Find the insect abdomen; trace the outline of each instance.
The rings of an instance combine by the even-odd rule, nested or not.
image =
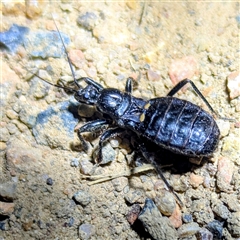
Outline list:
[[[138,133],[143,136],[146,137],[157,144],[174,152],[190,156],[209,156],[213,153],[217,146],[220,132],[212,116],[198,106],[187,101],[171,97],[166,97],[160,98],[153,99],[147,102],[148,106],[144,114],[144,118],[138,127]]]

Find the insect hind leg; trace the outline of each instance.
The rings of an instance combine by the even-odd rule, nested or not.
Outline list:
[[[210,104],[197,87],[193,82],[193,81],[189,79],[185,79],[181,81],[176,85],[175,85],[167,95],[168,96],[172,96],[174,95],[184,87],[187,83],[191,84],[191,85],[193,89],[196,93],[204,102],[207,106],[210,111],[220,119],[231,121],[235,121],[232,119],[220,116],[212,107]]]
[[[175,197],[181,206],[183,206],[183,203],[177,194],[174,190],[172,186],[169,184],[167,180],[164,176],[161,169],[160,165],[155,161],[154,157],[150,154],[145,146],[144,142],[141,141],[141,139],[135,137],[134,142],[135,142],[134,146],[135,145],[139,146],[137,147],[141,154],[147,162],[151,164],[153,166],[157,173],[163,181],[169,190],[169,191],[173,193]]]

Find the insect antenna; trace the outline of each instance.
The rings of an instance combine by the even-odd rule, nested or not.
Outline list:
[[[82,88],[81,87],[78,83],[76,79],[76,77],[71,63],[70,60],[66,47],[63,40],[60,32],[58,28],[54,18],[52,14],[52,16],[53,20],[58,33],[64,48],[65,53],[67,57],[68,63],[70,67],[72,75],[73,76],[74,82],[77,86],[78,88]]]
[[[37,77],[48,84],[53,86],[56,87],[61,88],[68,91],[72,93],[77,93],[77,90],[73,88],[65,86],[62,82],[60,86],[60,84],[56,84],[52,83],[41,77],[36,73],[33,71],[32,71],[19,61],[19,63],[26,71],[30,73],[34,76]],[[69,64],[73,79],[74,79],[74,82],[78,88],[79,89],[81,89],[82,88],[77,81],[72,65],[68,54],[67,50],[60,32],[54,19],[53,14],[52,16],[53,20],[58,33],[59,39],[60,39],[62,44],[64,48],[64,51],[67,57],[68,63]],[[29,54],[30,58],[33,58],[30,56]],[[24,47],[25,49],[25,46]]]
[[[23,66],[26,70],[43,81],[55,87],[61,88],[65,90],[67,90],[74,93],[77,93],[77,89],[76,91],[75,89],[64,86],[58,84],[54,84],[41,77],[35,73],[31,71],[28,69],[27,69]]]
[[[19,63],[26,71],[30,73],[34,76],[40,79],[46,83],[55,87],[61,88],[65,90],[67,90],[73,93],[77,93],[77,89],[76,91],[74,88],[72,88],[62,85],[52,83],[41,77],[36,73],[30,70],[30,69],[23,65],[24,64],[19,61]]]

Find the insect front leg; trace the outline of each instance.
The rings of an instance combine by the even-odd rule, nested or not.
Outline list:
[[[82,144],[84,150],[87,151],[88,147],[87,143],[86,142],[81,134],[85,132],[95,132],[103,130],[107,128],[109,124],[110,123],[106,120],[97,120],[89,122],[88,123],[79,128],[77,134],[78,132],[78,137],[80,140]]]
[[[99,90],[103,89],[103,86],[98,83],[92,79],[88,77],[81,77],[81,78],[77,80],[81,81],[85,81],[86,83],[95,87]]]
[[[118,128],[113,128],[115,129],[110,129],[104,132],[101,136],[99,141],[99,145],[98,158],[97,160],[98,164],[101,163],[103,157],[102,154],[103,143],[108,140],[114,137],[118,136],[124,132],[125,130],[126,129]]]
[[[125,91],[128,93],[132,93],[132,80],[134,80],[130,77],[129,77],[126,82]]]

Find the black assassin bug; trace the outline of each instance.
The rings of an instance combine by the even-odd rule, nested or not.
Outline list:
[[[195,91],[205,103],[212,113],[221,118],[213,109],[205,98],[191,80],[187,79],[180,82],[168,93],[166,97],[161,97],[148,100],[137,98],[132,95],[132,78],[128,78],[125,87],[125,92],[114,88],[105,88],[91,78],[83,77],[77,80],[74,73],[68,54],[60,33],[56,25],[60,38],[63,44],[74,81],[79,90],[77,90],[64,86],[51,83],[41,78],[44,81],[56,87],[67,89],[74,93],[75,99],[80,103],[96,106],[97,111],[103,114],[105,118],[89,122],[78,129],[78,136],[83,145],[86,146],[86,142],[82,136],[83,132],[96,132],[105,129],[110,125],[115,127],[107,130],[101,135],[99,143],[98,163],[102,162],[102,152],[103,142],[113,137],[121,134],[125,131],[129,131],[135,138],[140,150],[147,161],[153,164],[159,174],[167,186],[174,194],[182,205],[182,202],[167,181],[163,175],[158,164],[151,159],[148,159],[147,150],[144,144],[144,139],[152,142],[161,147],[177,154],[183,155],[200,159],[204,157],[210,157],[217,148],[220,136],[220,131],[213,117],[207,112],[198,106],[188,101],[179,99],[173,96],[184,86],[189,82]],[[85,81],[88,85],[83,88],[79,85],[78,81]]]

